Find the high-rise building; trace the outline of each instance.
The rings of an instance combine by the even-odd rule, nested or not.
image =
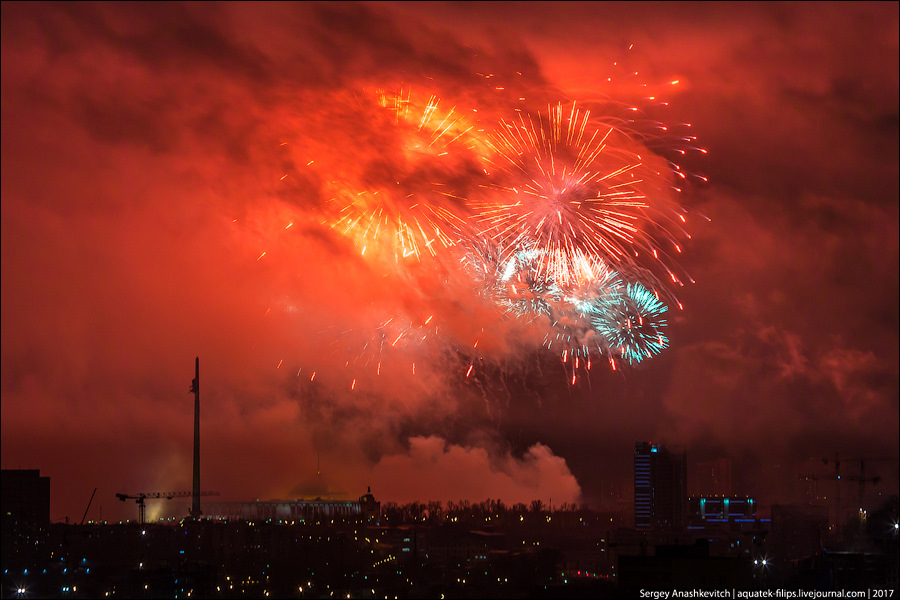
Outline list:
[[[686,456],[684,452],[675,452],[665,446],[648,442],[637,442],[635,446],[634,461],[634,515],[636,528],[657,530],[682,529],[686,526],[687,506]]]
[[[40,471],[36,469],[18,470],[11,470],[3,469],[0,475],[0,495],[5,528],[7,518],[36,527],[48,527],[50,522],[50,477],[40,477]]]
[[[635,527],[639,529],[647,529],[651,527],[652,517],[653,489],[652,485],[650,459],[650,444],[641,442],[635,444],[634,463],[634,509]]]

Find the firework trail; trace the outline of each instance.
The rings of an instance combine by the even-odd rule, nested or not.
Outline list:
[[[336,353],[347,358],[345,366],[357,370],[361,369],[376,376],[381,375],[386,361],[393,357],[402,357],[407,372],[412,375],[416,375],[416,362],[410,356],[417,356],[422,347],[436,339],[440,334],[437,326],[432,323],[434,316],[430,315],[423,320],[417,321],[402,316],[391,316],[386,318],[371,330],[362,331],[352,330],[341,331],[334,339],[333,345]],[[356,387],[357,377],[352,378],[351,389]]]

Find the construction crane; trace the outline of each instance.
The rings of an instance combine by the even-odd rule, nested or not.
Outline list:
[[[859,476],[842,476],[840,470],[841,458],[837,453],[833,461],[835,469],[834,474],[832,477],[835,481],[835,487],[838,500],[840,499],[839,492],[839,480],[856,481],[858,484],[858,503],[862,509],[865,498],[866,483],[870,483],[876,485],[880,482],[881,477],[866,477],[866,462],[894,461],[896,458],[885,457],[873,458],[846,459],[859,464]],[[826,466],[829,462],[829,459],[823,457],[822,461]]]
[[[880,482],[881,477],[866,476],[866,462],[872,462],[890,460],[896,460],[889,458],[872,458],[850,459],[843,457],[836,453],[833,459],[824,458],[820,461],[825,465],[834,465],[834,472],[830,474],[818,474],[800,475],[801,479],[817,482],[819,480],[834,480],[834,492],[833,505],[835,509],[835,524],[840,525],[846,517],[841,496],[841,482],[856,482],[858,487],[857,492],[857,499],[860,509],[864,507],[866,489],[866,485],[870,483],[876,485]],[[847,475],[841,473],[841,458],[846,462],[858,462],[859,468],[859,475]]]
[[[132,495],[116,493],[116,497],[123,502],[127,500],[134,500],[139,508],[139,516],[140,524],[145,524],[145,513],[146,507],[145,500],[150,499],[167,499],[191,497],[195,495],[191,492],[155,492],[151,493],[140,493]],[[197,496],[218,496],[220,492],[199,492]]]

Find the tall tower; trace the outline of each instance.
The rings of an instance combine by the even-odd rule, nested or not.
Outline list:
[[[666,446],[645,442],[637,442],[635,446],[634,459],[634,506],[635,528],[640,529],[682,529],[686,523],[687,499],[686,472],[686,454],[670,451]]]
[[[190,511],[190,516],[194,518],[199,518],[202,514],[200,508],[200,434],[199,415],[200,407],[199,400],[200,396],[199,389],[199,356],[195,360],[195,377],[192,382],[190,390],[194,395],[194,430],[193,453],[193,474],[192,503]]]

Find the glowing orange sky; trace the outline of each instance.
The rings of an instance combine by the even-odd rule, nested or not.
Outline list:
[[[772,464],[812,464],[823,456],[898,455],[897,4],[553,3],[372,3],[86,4],[8,3],[2,4],[2,467],[37,468],[52,478],[52,518],[78,517],[95,486],[104,519],[135,516],[113,494],[190,488],[191,398],[188,392],[194,356],[202,357],[203,486],[231,499],[283,497],[316,472],[317,458],[335,488],[357,497],[370,485],[381,500],[600,501],[609,486],[628,488],[633,441],[651,439],[687,445],[689,457],[731,456],[737,462],[741,489],[771,501],[789,495],[789,482],[774,484],[761,477]],[[643,103],[650,117],[692,130],[709,154],[686,156],[684,168],[709,178],[688,184],[681,200],[695,216],[681,264],[698,282],[677,291],[685,307],[670,320],[671,349],[628,374],[599,368],[572,388],[558,359],[534,351],[527,336],[510,338],[492,312],[429,266],[401,276],[323,224],[319,209],[336,181],[389,182],[407,148],[363,106],[367,90],[402,86],[436,95],[484,127],[518,108],[603,98]],[[374,326],[395,314],[437,318],[442,329],[500,360],[466,380],[464,361],[442,343],[397,348],[379,374],[360,356]],[[461,162],[452,169],[462,190],[477,184],[478,175]],[[896,471],[884,474],[886,491],[897,492]]]

